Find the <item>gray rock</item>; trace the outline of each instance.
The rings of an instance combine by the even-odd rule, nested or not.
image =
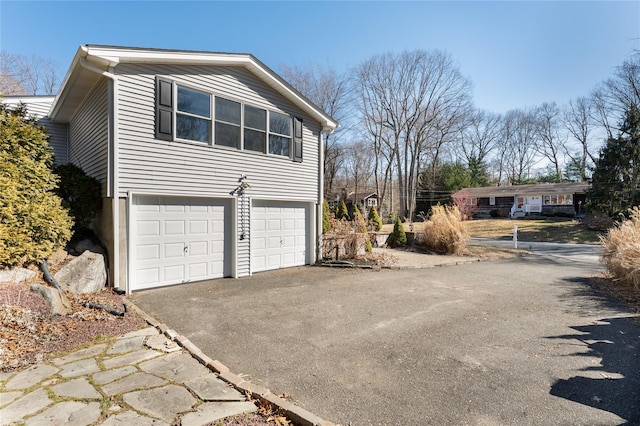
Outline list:
[[[92,358],[88,358],[67,364],[65,364],[59,374],[64,378],[77,377],[83,375],[92,374],[101,370],[97,364],[96,360]]]
[[[15,401],[0,411],[0,418],[3,424],[9,424],[21,422],[25,416],[27,416],[37,412],[50,405],[53,401],[49,398],[46,390],[40,387],[38,390],[34,391]]]
[[[0,407],[1,407],[10,403],[22,396],[23,393],[20,391],[16,391],[12,392],[0,392]]]
[[[206,375],[211,372],[190,355],[182,353],[171,353],[173,354],[164,355],[155,359],[139,364],[142,370],[154,375],[165,378],[173,382],[182,383]]]
[[[91,424],[98,420],[101,414],[100,403],[94,402],[87,404],[75,401],[69,401],[56,404],[43,412],[27,420],[26,425],[29,426],[50,425],[81,426]]]
[[[145,389],[157,387],[168,384],[166,380],[160,378],[146,373],[139,372],[103,386],[102,385],[102,390],[105,394],[110,396],[118,394],[123,394],[138,389]]]
[[[144,344],[153,349],[160,350],[167,353],[176,352],[181,350],[181,348],[176,342],[169,339],[166,336],[157,334],[159,335],[149,336]]]
[[[136,364],[149,359],[159,356],[160,352],[154,350],[148,349],[144,349],[138,351],[127,353],[123,355],[103,360],[103,364],[105,368],[110,369],[119,367],[131,364]]]
[[[56,288],[45,286],[38,284],[32,284],[30,287],[32,291],[42,296],[50,307],[52,315],[68,315],[71,311],[71,305],[68,299],[64,293],[57,290]]]
[[[190,380],[184,383],[187,387],[193,391],[198,397],[204,401],[245,401],[246,399],[244,395],[228,384],[217,377],[215,374],[212,373],[205,376]]]
[[[89,251],[85,251],[84,253],[70,262],[57,272],[54,277],[63,289],[71,291],[75,293],[90,293],[100,291],[106,284],[107,280],[107,276],[104,259],[103,255]]]
[[[119,354],[133,351],[142,349],[144,341],[147,338],[144,336],[138,336],[125,339],[118,339],[107,351],[107,355]]]
[[[91,357],[95,357],[103,352],[107,345],[105,344],[96,344],[84,349],[79,350],[60,358],[56,358],[52,360],[52,363],[59,366],[65,364],[76,361],[82,359]]]
[[[109,383],[136,372],[138,370],[133,366],[125,366],[117,369],[104,371],[93,374],[92,378],[94,383],[99,385],[103,385]]]
[[[0,269],[0,282],[22,282],[30,279],[36,276],[36,272],[28,269],[16,267],[9,269]]]
[[[109,416],[100,426],[127,426],[131,425],[142,426],[170,426],[166,423],[157,419],[153,419],[139,414],[132,411],[125,411],[125,412],[114,415]]]
[[[150,416],[158,418],[170,423],[181,413],[188,411],[198,401],[183,387],[171,384],[164,387],[128,393],[123,395],[124,401],[134,409]]]
[[[184,415],[181,420],[181,426],[202,426],[223,418],[257,411],[256,405],[250,402],[246,401],[244,402],[228,402],[206,403],[199,406],[195,412],[191,412]]]
[[[102,396],[89,382],[84,376],[83,378],[74,379],[51,387],[51,389],[57,396],[81,399],[100,399]]]
[[[14,376],[5,386],[5,390],[19,390],[26,389],[58,373],[59,369],[55,367],[44,364],[37,364],[23,371],[22,371]]]

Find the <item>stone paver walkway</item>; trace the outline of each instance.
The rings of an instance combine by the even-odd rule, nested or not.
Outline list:
[[[230,416],[257,411],[257,406],[195,359],[191,354],[163,335],[153,326],[118,337],[112,344],[98,344],[34,366],[20,372],[0,373],[0,424],[53,425],[163,425],[180,424],[184,426],[201,425]]]

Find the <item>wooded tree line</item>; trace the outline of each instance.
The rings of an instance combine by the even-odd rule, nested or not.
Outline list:
[[[280,74],[304,95],[341,123],[341,127],[325,138],[324,190],[327,196],[344,193],[344,188],[357,193],[372,190],[378,193],[381,214],[388,217],[394,205],[399,205],[399,214],[406,218],[438,202],[446,201],[451,192],[462,187],[566,181],[584,181],[590,178],[604,146],[610,141],[634,138],[630,123],[638,123],[631,112],[640,108],[640,52],[637,52],[615,70],[610,78],[598,84],[590,93],[572,100],[566,105],[547,102],[535,107],[522,107],[499,114],[474,107],[472,96],[472,84],[449,54],[440,50],[416,50],[376,55],[341,74],[331,66],[281,67]],[[0,52],[0,95],[51,95],[56,93],[59,81],[56,64],[50,59]],[[635,180],[639,172],[629,172],[632,178],[599,175],[601,190],[608,190],[606,179]],[[609,158],[615,158],[616,149],[609,147]]]
[[[381,214],[388,215],[391,197],[399,201],[401,216],[413,218],[419,204],[428,206],[445,199],[451,191],[467,186],[519,184],[540,182],[584,181],[591,177],[602,147],[607,140],[617,138],[624,130],[630,108],[640,106],[640,53],[636,53],[616,69],[611,77],[595,86],[592,92],[562,105],[548,101],[539,106],[517,108],[501,114],[475,108],[472,97],[472,85],[449,54],[439,50],[415,50],[374,56],[344,73],[339,73],[330,66],[284,67],[280,73],[296,88],[340,122],[342,127],[327,138],[324,188],[327,196],[341,193],[346,186],[351,191],[375,190],[381,202]]]

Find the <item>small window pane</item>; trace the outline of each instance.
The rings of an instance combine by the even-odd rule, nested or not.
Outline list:
[[[270,132],[279,134],[287,136],[291,136],[291,131],[290,126],[291,126],[289,117],[285,115],[277,113],[270,112]]]
[[[258,130],[266,131],[266,110],[261,109],[249,106],[245,106],[245,115],[244,120],[245,126]]]
[[[215,144],[237,148],[239,148],[240,144],[240,128],[237,126],[216,122],[215,127]]]
[[[207,120],[180,114],[176,114],[176,137],[178,138],[202,142],[209,142],[209,121]]]
[[[241,117],[241,104],[236,102],[220,98],[215,98],[215,109],[216,107],[215,116],[216,120],[224,121],[230,123],[240,125]]]
[[[178,86],[178,105],[177,107],[178,111],[184,112],[209,118],[211,117],[210,110],[210,96],[207,94],[193,90]]]
[[[269,153],[289,157],[290,149],[290,139],[284,137],[273,135],[269,135]]]
[[[244,136],[244,149],[249,150],[265,153],[266,133],[249,129],[245,129]]]

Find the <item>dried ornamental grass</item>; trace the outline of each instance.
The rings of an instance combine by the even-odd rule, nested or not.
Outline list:
[[[462,214],[457,206],[447,206],[437,205],[432,208],[432,212],[430,220],[424,224],[424,238],[420,238],[420,244],[432,250],[443,252],[450,254],[462,254],[466,248],[469,237],[466,227],[463,222]]]
[[[630,212],[630,217],[608,231],[606,235],[601,238],[604,248],[602,259],[611,275],[618,281],[624,284],[633,285],[636,289],[640,289],[640,207],[634,207]]]

